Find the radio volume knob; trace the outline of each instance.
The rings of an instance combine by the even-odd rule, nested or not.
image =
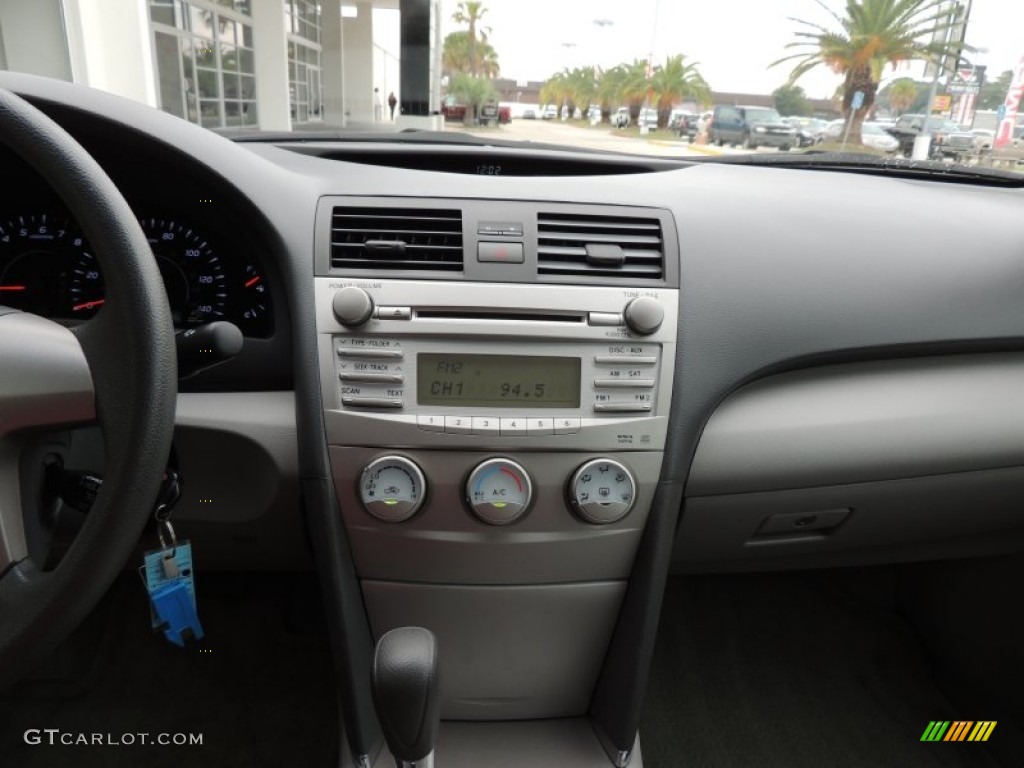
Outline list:
[[[664,308],[655,298],[644,296],[631,300],[626,306],[623,312],[625,322],[628,328],[635,333],[643,335],[650,335],[659,329],[663,322],[665,313]]]
[[[374,303],[371,297],[364,289],[354,286],[348,286],[335,293],[333,298],[332,305],[333,312],[338,321],[343,325],[351,327],[362,325],[371,318],[374,308]]]

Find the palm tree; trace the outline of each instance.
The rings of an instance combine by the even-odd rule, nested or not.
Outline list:
[[[571,93],[568,70],[566,69],[551,76],[544,84],[539,93],[539,98],[542,105],[557,105],[560,109],[562,105],[569,101]]]
[[[912,78],[900,78],[892,83],[888,88],[888,99],[890,107],[897,116],[901,114],[911,107],[917,99],[918,91],[917,83]]]
[[[486,43],[488,28],[484,27],[480,29],[480,35],[478,40],[478,24],[487,11],[483,6],[483,2],[479,0],[462,0],[458,5],[456,10],[452,17],[455,22],[468,25],[470,73],[473,77],[477,76],[480,70],[480,61],[478,57],[478,46],[480,42]]]
[[[845,15],[841,16],[826,7],[821,0],[814,0],[831,15],[839,28],[830,29],[814,22],[796,19],[804,27],[794,35],[799,38],[785,47],[801,51],[774,62],[772,66],[789,61],[796,61],[788,82],[793,85],[802,75],[823,64],[844,77],[842,108],[848,119],[853,112],[849,140],[861,144],[861,126],[873,107],[882,72],[886,64],[909,60],[923,60],[939,64],[949,57],[957,57],[964,51],[974,51],[973,47],[956,41],[944,42],[955,21],[944,0],[846,0]],[[856,110],[851,109],[854,93],[863,92],[863,104]]]
[[[475,125],[481,106],[488,102],[497,100],[498,94],[491,80],[462,73],[458,73],[452,77],[448,91],[455,96],[458,100],[472,108],[471,122]]]
[[[585,116],[596,97],[599,84],[596,67],[587,66],[574,69],[568,73],[567,84],[571,100],[574,106],[579,108]]]
[[[453,75],[459,73],[472,74],[471,42],[467,30],[453,32],[446,36],[443,44],[442,61],[443,70],[446,74]],[[477,60],[480,72],[484,77],[493,78],[499,76],[500,70],[497,53],[489,43],[478,40],[476,51]]]
[[[619,89],[618,96],[619,101],[624,101],[629,105],[631,120],[637,122],[641,109],[650,89],[650,81],[647,76],[648,65],[646,61],[641,59],[635,59],[632,63],[619,65],[622,69],[622,78]]]
[[[664,127],[673,106],[677,102],[688,99],[698,102],[703,107],[711,102],[711,92],[709,86],[698,71],[696,62],[686,63],[684,54],[668,57],[664,65],[658,66],[653,72],[650,85],[659,115],[659,127]]]

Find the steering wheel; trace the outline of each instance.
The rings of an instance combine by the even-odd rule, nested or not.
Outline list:
[[[102,269],[108,297],[100,313],[73,330],[36,315],[0,306],[0,688],[28,672],[83,620],[107,590],[135,547],[157,495],[170,449],[177,391],[176,360],[172,324],[164,286],[146,237],[119,191],[92,157],[54,121],[13,93],[0,88],[0,142],[22,158],[48,182],[80,224]],[[102,431],[106,459],[104,481],[79,533],[57,567],[47,572],[27,555],[23,507],[20,485],[20,453],[32,435],[94,422]],[[18,179],[4,178],[8,190]]]

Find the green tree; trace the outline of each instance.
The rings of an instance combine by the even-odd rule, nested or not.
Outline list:
[[[786,84],[776,89],[772,94],[776,110],[783,116],[808,116],[812,114],[811,106],[802,87]]]
[[[710,88],[698,70],[696,62],[686,63],[684,54],[677,54],[667,58],[664,64],[656,67],[649,82],[651,96],[658,110],[658,127],[665,127],[672,107],[683,100],[693,100],[704,106],[711,102]]]
[[[458,73],[451,77],[449,88],[449,93],[455,96],[458,101],[465,104],[472,109],[471,122],[476,123],[479,112],[481,106],[491,101],[496,101],[499,95],[492,81],[488,78],[478,77],[463,73]]]
[[[479,53],[480,43],[486,43],[490,28],[480,26],[480,22],[487,11],[480,0],[462,0],[458,4],[452,20],[460,24],[468,25],[469,53],[469,74],[475,77],[481,72]]]
[[[788,83],[793,84],[803,75],[819,66],[826,66],[844,77],[842,109],[847,118],[853,112],[849,141],[861,143],[861,125],[873,109],[882,72],[886,64],[912,59],[941,63],[949,57],[957,58],[963,51],[974,51],[974,47],[956,42],[933,42],[933,35],[942,39],[954,23],[944,0],[846,0],[844,16],[833,12],[818,0],[818,4],[827,10],[836,24],[833,28],[801,19],[795,20],[801,27],[786,48],[799,51],[772,63],[795,62]],[[853,95],[859,91],[863,93],[862,107],[852,110]]]
[[[1000,74],[996,80],[988,82],[981,88],[977,105],[977,109],[995,110],[1004,103],[1013,78],[1013,70],[1006,70]]]
[[[917,83],[911,78],[901,78],[888,85],[887,94],[889,107],[895,117],[908,111],[917,100],[919,87]]]
[[[470,36],[468,31],[463,30],[450,33],[445,37],[442,54],[442,66],[445,74],[452,75],[459,73],[472,74],[473,61],[472,57]],[[500,67],[497,54],[493,47],[488,43],[482,40],[477,42],[476,57],[479,74],[491,78],[497,77],[500,73]]]
[[[539,98],[542,104],[546,105],[550,104],[555,105],[560,108],[571,100],[571,85],[569,81],[569,70],[564,70],[551,76],[542,86],[539,94]]]

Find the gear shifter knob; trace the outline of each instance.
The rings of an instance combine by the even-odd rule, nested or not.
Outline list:
[[[371,677],[373,699],[387,744],[399,768],[418,765],[432,754],[438,730],[440,705],[439,664],[436,638],[431,631],[420,627],[404,627],[391,630],[382,636],[376,646]]]

